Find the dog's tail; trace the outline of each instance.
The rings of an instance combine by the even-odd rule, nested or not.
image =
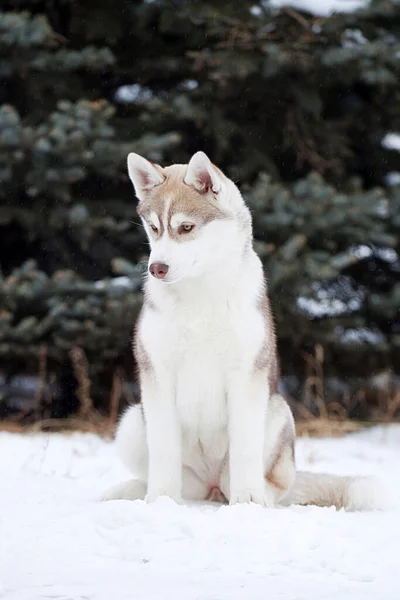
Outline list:
[[[343,508],[347,511],[381,510],[385,508],[384,493],[378,481],[371,477],[354,477],[312,473],[300,471],[296,473],[296,478],[294,484],[281,503],[287,506],[292,504],[305,505],[314,505],[322,507],[334,506],[338,509]]]

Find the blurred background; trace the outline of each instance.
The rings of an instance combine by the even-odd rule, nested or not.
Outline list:
[[[134,0],[2,0],[0,12],[0,416],[3,422],[49,428],[65,423],[91,428],[113,427],[120,409],[139,398],[131,349],[131,331],[141,305],[141,277],[146,268],[147,248],[137,214],[133,189],[126,172],[126,155],[133,150],[160,164],[186,162],[195,151],[202,149],[240,186],[253,214],[256,248],[266,268],[277,327],[282,368],[282,387],[300,423],[323,417],[332,421],[388,421],[400,418],[400,0],[274,0],[268,1]]]

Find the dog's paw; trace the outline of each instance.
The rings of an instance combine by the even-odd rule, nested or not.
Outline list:
[[[250,488],[238,490],[233,490],[230,495],[229,505],[250,503],[254,503],[264,507],[270,508],[274,508],[274,500],[272,492],[265,486],[265,489],[255,489],[257,488],[250,489]]]
[[[144,500],[146,493],[146,483],[142,481],[133,479],[113,487],[105,491],[102,495],[100,499],[101,501],[120,500]]]
[[[167,489],[153,489],[149,490],[145,497],[145,502],[151,503],[162,497],[166,497],[172,500],[178,504],[182,504],[182,499],[181,494],[174,490],[165,488]]]

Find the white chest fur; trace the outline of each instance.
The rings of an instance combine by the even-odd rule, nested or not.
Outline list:
[[[237,288],[228,292],[220,288],[215,295],[203,289],[192,289],[191,293],[182,297],[166,295],[157,301],[157,309],[145,309],[139,332],[144,347],[154,367],[156,377],[158,370],[168,371],[174,391],[176,405],[183,432],[191,439],[199,440],[207,450],[212,444],[214,454],[224,454],[226,450],[227,413],[226,396],[227,383],[237,372],[251,369],[265,339],[265,323],[254,296],[238,282]],[[215,439],[219,441],[221,448],[216,447]]]

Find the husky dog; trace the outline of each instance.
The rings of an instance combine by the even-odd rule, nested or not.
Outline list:
[[[254,250],[251,215],[236,185],[215,166],[203,152],[196,152],[187,165],[177,164],[163,168],[134,153],[128,155],[128,171],[139,201],[137,207],[151,247],[148,272],[144,287],[144,304],[136,326],[134,351],[139,373],[141,404],[130,407],[119,422],[115,443],[123,461],[136,477],[108,492],[104,499],[144,499],[151,501],[165,495],[175,500],[211,500],[233,504],[253,502],[266,507],[295,503],[342,507],[351,510],[375,508],[369,480],[307,473],[296,473],[294,455],[295,427],[290,408],[278,391],[279,369],[273,320],[261,261]]]

